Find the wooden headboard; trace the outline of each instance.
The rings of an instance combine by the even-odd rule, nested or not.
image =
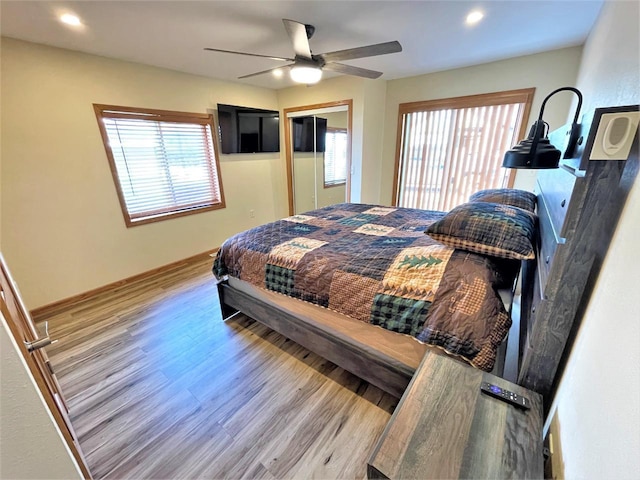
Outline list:
[[[629,159],[620,161],[587,159],[600,116],[597,109],[592,124],[586,124],[581,134],[588,140],[576,152],[575,158],[561,161],[561,168],[539,171],[535,191],[538,198],[539,235],[537,259],[527,264],[523,270],[523,277],[533,283],[533,287],[523,291],[521,320],[522,338],[518,383],[543,395],[546,409],[550,407],[560,377],[596,281],[619,217],[638,170],[638,135]],[[566,135],[566,127],[550,135],[551,139]]]

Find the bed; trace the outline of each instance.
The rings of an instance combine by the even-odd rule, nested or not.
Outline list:
[[[539,230],[535,232],[534,259],[522,259],[520,322],[512,327],[508,336],[509,346],[517,344],[509,366],[513,375],[506,378],[543,395],[545,409],[549,409],[581,322],[628,194],[640,168],[638,134],[627,160],[603,160],[590,155],[603,114],[637,111],[638,105],[597,109],[580,126],[579,141],[572,157],[563,159],[558,169],[539,171],[535,190]],[[442,349],[421,344],[408,335],[401,335],[329,310],[258,287],[219,270],[218,289],[224,319],[240,311],[373,384],[398,397],[402,395],[427,349],[441,353]],[[564,144],[569,125],[549,134],[553,144],[559,146]],[[510,304],[508,296],[503,303]]]
[[[479,254],[445,245],[423,232],[442,223],[449,217],[443,212],[439,212],[361,204],[338,204],[287,218],[238,234],[225,242],[218,253],[214,266],[225,318],[239,310],[399,398],[427,349],[436,349],[487,372],[502,365],[504,350],[498,351],[511,326],[510,311],[514,281],[520,266],[520,260]],[[481,209],[509,209],[513,207],[483,203]]]

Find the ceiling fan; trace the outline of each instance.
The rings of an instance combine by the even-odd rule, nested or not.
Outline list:
[[[295,58],[280,57],[210,48],[205,48],[204,50],[273,59],[278,61],[293,62],[287,65],[242,76],[237,78],[242,79],[284,69],[289,69],[291,78],[298,83],[313,84],[318,82],[322,75],[322,69],[343,74],[375,79],[381,76],[382,72],[362,68],[339,63],[341,61],[401,52],[403,48],[398,41],[394,41],[354,48],[320,54],[312,54],[309,42],[315,31],[314,26],[287,19],[283,19],[284,26],[292,42]]]

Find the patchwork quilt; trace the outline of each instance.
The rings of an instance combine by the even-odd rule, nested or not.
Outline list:
[[[446,215],[440,212],[359,204],[338,204],[290,217],[237,234],[224,242],[214,262],[213,272],[220,281],[228,275],[248,282],[256,286],[319,305],[361,321],[415,337],[419,341],[441,348],[480,369],[492,370],[495,360],[497,347],[505,337],[512,322],[496,290],[512,281],[518,262],[501,260],[447,247],[437,242],[424,233],[428,226]]]

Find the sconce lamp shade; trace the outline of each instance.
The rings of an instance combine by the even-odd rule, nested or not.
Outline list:
[[[572,87],[562,87],[551,92],[544,100],[541,107],[538,119],[531,128],[528,137],[505,153],[503,164],[503,168],[551,169],[549,168],[557,168],[562,152],[556,148],[550,142],[545,132],[545,128],[549,126],[543,119],[544,108],[547,102],[552,96],[561,91],[573,91],[578,97],[578,102],[573,121],[570,133],[570,138],[565,150],[565,157],[573,152],[578,139],[579,126],[577,122],[582,102],[582,95],[580,91]]]
[[[506,152],[503,163],[503,167],[510,168],[544,169],[557,168],[561,154],[561,152],[552,145],[544,134],[545,125],[543,121],[538,120],[532,127],[527,138]]]

